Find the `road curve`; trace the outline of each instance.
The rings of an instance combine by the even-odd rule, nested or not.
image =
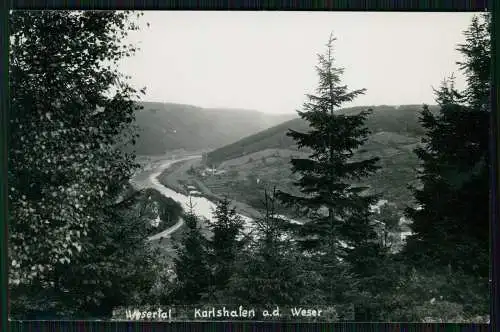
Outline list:
[[[156,189],[161,193],[162,192],[161,188],[162,186],[158,181],[152,181],[162,173],[162,172],[173,164],[179,162],[195,158],[199,158],[202,156],[191,156],[187,157],[181,158],[174,160],[170,160],[163,162],[155,168],[149,176],[145,179],[141,181],[137,180],[135,177],[131,179],[131,183],[134,188],[138,190],[149,188]],[[152,241],[157,240],[163,238],[168,238],[171,234],[180,229],[184,222],[183,218],[179,218],[178,222],[174,225],[168,228],[161,232],[149,237],[147,241]]]
[[[184,224],[184,220],[181,218],[179,218],[178,222],[174,225],[161,232],[149,237],[148,240],[148,241],[152,241],[161,239],[162,238],[166,238],[170,237],[170,235],[176,231]]]

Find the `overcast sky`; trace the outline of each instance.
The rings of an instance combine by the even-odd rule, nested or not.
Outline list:
[[[151,24],[149,28],[144,24],[142,30],[130,36],[129,40],[138,44],[141,50],[123,63],[122,70],[133,77],[132,82],[135,87],[147,86],[146,101],[184,103],[204,107],[223,107],[253,109],[265,112],[282,113],[294,112],[305,100],[305,94],[313,92],[318,81],[314,67],[317,63],[317,53],[323,52],[331,31],[337,39],[334,53],[338,65],[346,69],[342,81],[352,89],[367,88],[366,93],[347,106],[368,105],[391,105],[433,103],[432,86],[437,87],[445,76],[456,73],[458,86],[463,87],[463,78],[457,70],[456,62],[461,56],[454,48],[463,41],[462,33],[468,26],[474,13],[421,13],[317,12],[255,12],[149,11],[140,20]]]

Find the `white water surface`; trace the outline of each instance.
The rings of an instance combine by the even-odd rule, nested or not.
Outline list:
[[[210,222],[214,221],[213,211],[214,211],[217,205],[204,197],[192,196],[187,196],[177,192],[167,187],[160,183],[159,178],[162,172],[176,162],[197,158],[201,158],[201,156],[195,156],[191,157],[188,157],[173,161],[166,161],[157,168],[155,172],[150,175],[149,180],[151,187],[159,191],[163,195],[179,202],[185,211],[189,211],[191,202],[193,206],[193,212],[198,216],[205,218]],[[253,227],[252,218],[239,214],[245,223],[245,230],[250,231]]]

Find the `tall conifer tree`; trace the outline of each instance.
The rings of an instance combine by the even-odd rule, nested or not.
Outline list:
[[[175,289],[172,295],[173,301],[179,304],[198,304],[202,300],[202,296],[209,286],[211,282],[211,276],[210,269],[208,265],[207,240],[203,235],[198,224],[199,219],[195,214],[193,210],[193,205],[190,201],[190,208],[184,217],[187,229],[181,241],[178,252],[178,256],[174,260],[174,269],[177,280]]]
[[[356,151],[367,139],[369,131],[363,124],[371,111],[367,110],[354,115],[338,114],[339,108],[364,93],[365,89],[350,91],[340,80],[345,69],[334,66],[333,47],[334,37],[330,36],[325,54],[318,56],[319,64],[316,68],[319,80],[316,94],[307,95],[308,101],[304,103],[302,111],[298,112],[301,118],[309,123],[310,131],[304,133],[291,130],[286,134],[295,140],[299,148],[307,148],[313,151],[307,158],[291,159],[293,173],[299,174],[301,178],[294,184],[299,187],[302,194],[298,196],[280,192],[278,196],[285,205],[296,207],[309,221],[297,228],[296,239],[308,253],[311,261],[318,267],[321,275],[321,288],[325,295],[325,301],[332,303],[352,303],[358,288],[362,283],[360,278],[365,278],[376,272],[377,260],[381,248],[370,217],[370,206],[377,200],[377,196],[367,194],[366,188],[351,184],[375,172],[378,168],[377,163],[378,157],[364,160],[353,158]]]
[[[409,259],[419,265],[424,264],[432,267],[451,266],[476,275],[488,277],[489,210],[489,150],[489,73],[490,67],[489,32],[489,16],[476,17],[465,34],[466,41],[457,48],[464,55],[464,61],[459,63],[467,82],[467,88],[461,93],[455,88],[453,77],[445,81],[436,92],[436,100],[440,107],[440,114],[434,115],[425,106],[420,120],[427,133],[423,141],[424,145],[416,149],[416,153],[423,164],[419,176],[422,186],[413,190],[419,207],[407,209],[407,216],[413,220],[412,230],[415,234],[408,239],[405,252]]]
[[[378,158],[363,160],[353,160],[353,153],[366,141],[369,131],[363,124],[370,111],[363,111],[355,115],[344,115],[336,112],[342,105],[353,100],[364,93],[364,89],[348,91],[347,86],[340,83],[344,69],[334,67],[333,44],[335,39],[331,36],[327,45],[326,55],[319,55],[319,64],[316,68],[319,78],[319,82],[316,95],[307,95],[309,101],[303,104],[303,110],[298,112],[301,118],[309,123],[311,131],[303,133],[291,130],[286,134],[295,140],[300,148],[310,148],[312,152],[308,159],[292,159],[292,171],[302,176],[296,183],[303,195],[295,196],[282,192],[278,193],[280,198],[286,205],[296,206],[302,212],[310,217],[311,221],[300,227],[300,235],[304,237],[301,241],[305,248],[317,248],[327,243],[331,248],[338,247],[338,240],[342,240],[351,248],[376,238],[376,234],[370,224],[369,207],[378,197],[362,194],[366,188],[350,185],[353,179],[358,180],[376,171]]]
[[[278,217],[276,211],[275,192],[271,193],[265,192],[263,217],[254,221],[256,227],[250,240],[242,249],[236,260],[235,269],[225,293],[229,302],[262,305],[297,305],[303,303],[312,303],[317,304],[321,303],[321,290],[317,288],[315,273],[305,268],[304,260],[293,244],[284,227],[284,221]]]
[[[242,247],[242,241],[238,238],[243,229],[243,219],[237,213],[234,207],[232,207],[228,198],[224,198],[218,202],[214,211],[214,222],[210,225],[210,229],[213,233],[212,237],[208,242],[209,258],[212,274],[210,289],[208,295],[211,300],[218,301],[220,293],[226,288],[234,269],[234,263],[237,256]]]

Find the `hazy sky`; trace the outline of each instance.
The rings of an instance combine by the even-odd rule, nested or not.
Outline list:
[[[331,31],[337,39],[334,53],[338,65],[346,69],[342,81],[352,89],[367,88],[366,94],[347,106],[385,104],[389,105],[433,103],[432,86],[437,87],[444,77],[456,73],[457,85],[463,87],[463,77],[457,70],[456,60],[460,60],[460,54],[455,50],[457,43],[463,42],[462,32],[469,24],[474,13],[420,13],[302,12],[231,12],[173,11],[169,12],[149,11],[140,20],[151,23],[149,29],[144,23],[142,30],[130,36],[130,41],[136,42],[142,50],[122,64],[122,70],[133,77],[132,82],[135,87],[147,86],[147,94],[143,100],[151,101],[184,103],[205,107],[224,107],[254,109],[266,112],[281,113],[294,112],[305,100],[304,94],[314,92],[317,81],[315,69],[318,52],[323,52]]]

